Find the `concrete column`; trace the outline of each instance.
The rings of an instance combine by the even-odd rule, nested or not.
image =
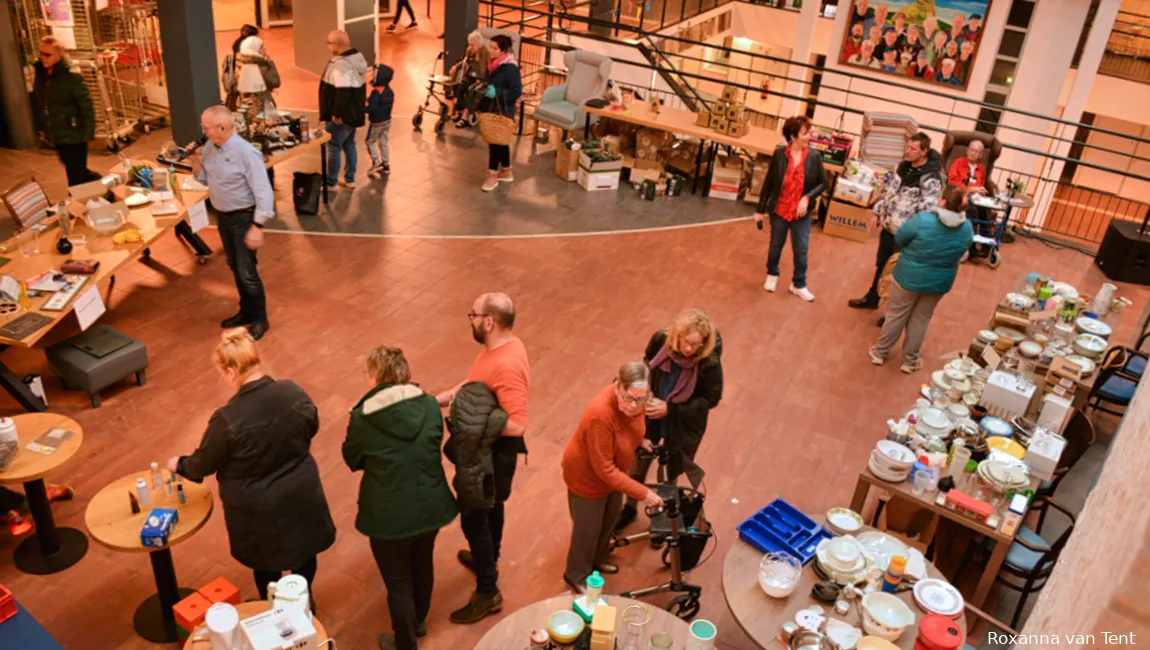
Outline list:
[[[821,0],[804,0],[801,9],[800,17],[792,48],[791,60],[806,63],[810,62],[816,24],[821,7]],[[805,96],[809,87],[800,80],[808,77],[811,71],[807,68],[792,64],[788,68],[787,76],[788,80],[785,85],[785,93],[789,95]],[[801,111],[800,102],[791,99],[783,98],[780,113],[784,119],[797,114]],[[848,2],[847,8],[851,7]]]
[[[173,139],[182,145],[200,136],[200,114],[204,109],[221,103],[221,88],[218,75],[213,15],[209,7],[201,0],[165,0],[158,4],[161,38],[171,113]]]
[[[478,0],[445,0],[444,15],[444,69],[449,68],[456,61],[462,57],[467,47],[467,35],[479,27],[479,9]]]
[[[30,103],[23,70],[21,64],[21,49],[17,40],[15,27],[12,20],[13,13],[10,0],[0,0],[0,144],[6,147],[16,149],[30,149],[38,146],[34,130]]]

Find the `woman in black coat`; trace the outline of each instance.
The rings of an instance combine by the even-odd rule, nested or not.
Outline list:
[[[41,38],[39,60],[34,66],[33,90],[30,96],[33,112],[34,125],[41,138],[53,146],[65,168],[69,186],[87,182],[99,177],[87,168],[88,144],[95,137],[95,114],[91,97],[81,77],[69,69],[64,46],[52,35]]]
[[[522,94],[522,80],[512,49],[512,40],[501,33],[491,39],[485,82],[489,84],[479,107],[479,113],[497,113],[514,120],[517,104]],[[510,145],[489,144],[489,169],[487,177],[481,188],[485,192],[494,190],[500,183],[509,183],[514,181],[511,165]]]
[[[814,296],[807,287],[806,278],[811,225],[811,214],[819,197],[826,189],[827,179],[820,154],[809,150],[811,122],[805,115],[786,119],[782,131],[787,143],[778,147],[772,157],[755,216],[757,227],[762,230],[764,218],[770,217],[770,241],[764,290],[774,293],[780,272],[779,263],[788,232],[793,236],[792,247],[794,259],[794,272],[789,291],[807,302],[814,301]]]
[[[667,479],[672,482],[683,472],[687,461],[694,460],[707,426],[709,413],[721,400],[723,388],[722,349],[721,336],[708,316],[702,310],[690,309],[679,314],[669,328],[656,332],[649,341],[643,358],[651,369],[652,398],[646,409],[646,438],[654,445],[662,444],[668,451]],[[652,458],[640,453],[629,473],[632,479],[645,484]],[[634,521],[637,515],[637,502],[628,499],[615,530],[621,530]]]
[[[245,328],[226,330],[213,356],[218,370],[237,393],[213,414],[198,449],[190,455],[169,459],[167,468],[196,483],[216,473],[233,558],[252,569],[261,600],[267,597],[267,586],[281,577],[283,570],[303,576],[311,585],[317,569],[316,556],[335,542],[335,529],[320,479],[317,463],[310,453],[310,442],[319,430],[317,407],[300,387],[289,380],[276,381],[262,371],[256,344]]]

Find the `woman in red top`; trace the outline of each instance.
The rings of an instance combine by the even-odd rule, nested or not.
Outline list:
[[[608,543],[626,496],[641,500],[648,506],[662,506],[662,500],[656,493],[627,475],[638,448],[652,449],[644,438],[645,426],[644,414],[650,395],[650,371],[643,362],[630,362],[621,367],[615,381],[600,391],[586,410],[564,452],[562,460],[562,474],[568,489],[568,500],[573,526],[564,579],[573,590],[582,593],[586,579],[594,570],[607,574],[618,573],[618,566],[608,563]]]
[[[769,292],[775,291],[780,272],[779,263],[788,232],[793,235],[794,275],[789,291],[806,301],[814,301],[814,296],[807,287],[806,276],[811,223],[810,212],[818,198],[826,190],[826,175],[819,153],[809,154],[811,122],[806,116],[797,116],[785,120],[782,131],[787,143],[778,147],[773,155],[755,216],[758,229],[763,229],[763,221],[769,214],[771,234],[764,289]]]

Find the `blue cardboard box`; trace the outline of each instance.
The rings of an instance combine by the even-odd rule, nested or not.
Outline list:
[[[170,531],[178,521],[178,510],[169,508],[155,508],[149,514],[141,531],[141,541],[143,546],[161,548],[167,545]]]

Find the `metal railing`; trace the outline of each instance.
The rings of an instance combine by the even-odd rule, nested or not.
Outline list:
[[[1030,123],[1019,120],[996,122],[1005,153],[1012,154],[1016,168],[1007,167],[1005,154],[993,168],[990,178],[1002,188],[1011,180],[1022,183],[1023,193],[1034,198],[1037,208],[1013,211],[1011,220],[1030,231],[1087,247],[1098,245],[1111,219],[1140,221],[1149,207],[1144,203],[1060,179],[1059,168],[1065,165],[1096,175],[1100,173],[1149,184],[1150,178],[1126,171],[1150,160],[1137,152],[1142,147],[1113,145],[1105,146],[1090,142],[1090,134],[1117,136],[1132,143],[1150,144],[1150,140],[1099,127],[1004,107],[883,79],[878,90],[874,79],[842,70],[830,70],[800,62],[666,35],[642,34],[646,56],[636,53],[635,59],[612,57],[619,77],[650,79],[646,84],[630,84],[643,95],[654,93],[675,101],[665,101],[666,105],[689,110],[697,95],[706,97],[708,86],[732,85],[762,97],[790,100],[821,110],[822,125],[858,138],[862,134],[844,125],[848,115],[856,123],[864,112],[856,100],[866,100],[869,111],[929,115],[928,123],[920,119],[920,129],[932,134],[937,147],[943,135],[952,129],[967,130],[988,121],[976,116],[982,107],[1015,117],[1029,118]],[[753,125],[774,129],[783,120],[781,100],[766,107],[758,106],[750,118]],[[543,51],[572,49],[571,45],[525,37],[522,47]],[[757,82],[767,65],[781,66],[782,74],[770,73],[776,82],[766,89]],[[677,44],[680,52],[672,55],[661,51],[653,37]],[[808,89],[804,94],[788,94],[783,83],[793,81]],[[1122,160],[1121,169],[1093,162],[1102,157]],[[639,46],[638,42],[595,36],[616,45]],[[577,30],[553,30],[553,35],[589,35]],[[788,77],[791,65],[803,70],[800,76]],[[1056,147],[1070,148],[1074,155],[1058,155]],[[820,78],[817,89],[807,77],[809,72]],[[708,56],[702,49],[720,50],[721,56]],[[750,64],[734,65],[735,53]],[[501,4],[501,0],[481,0],[485,4]],[[643,73],[623,74],[629,68],[637,69]],[[667,84],[667,75],[680,83]],[[547,61],[546,53],[534,58]],[[928,100],[939,107],[927,108]],[[940,97],[949,106],[941,108]],[[893,87],[907,92],[892,93]],[[596,19],[582,19],[593,25]]]
[[[516,30],[526,37],[550,40],[554,33],[582,33],[621,39],[638,39],[645,33],[654,33],[687,21],[734,0],[617,0],[610,11],[596,16],[596,0],[510,0],[496,3],[481,2],[480,18],[489,26]]]
[[[1110,35],[1099,69],[1099,73],[1139,82],[1150,83],[1150,16],[1120,10]]]

